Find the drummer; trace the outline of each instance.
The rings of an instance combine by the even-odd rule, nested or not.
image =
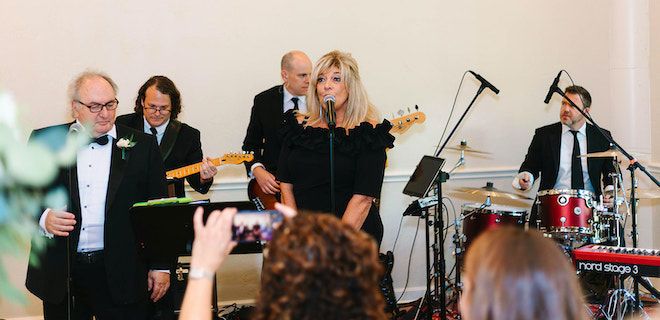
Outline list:
[[[602,194],[601,187],[601,178],[606,190],[613,189],[612,183],[613,179],[609,174],[615,171],[612,158],[593,157],[589,158],[577,156],[590,153],[606,151],[610,149],[609,141],[592,125],[587,123],[584,116],[564,98],[560,110],[560,122],[542,127],[536,129],[525,159],[512,183],[515,188],[522,190],[528,190],[540,176],[541,180],[538,190],[559,189],[587,190],[594,193],[597,198]],[[587,114],[589,114],[592,100],[588,91],[580,86],[570,86],[565,89],[565,95]],[[535,227],[537,220],[537,211],[533,209],[530,218],[530,227]],[[606,195],[603,200],[606,207],[612,207],[613,199],[611,195]],[[610,131],[603,130],[610,137]]]

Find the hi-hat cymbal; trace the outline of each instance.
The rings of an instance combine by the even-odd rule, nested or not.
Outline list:
[[[624,158],[623,154],[620,152],[616,150],[612,149],[609,150],[600,152],[595,152],[582,155],[578,156],[579,157],[585,157],[589,158],[594,157],[607,157]]]
[[[507,192],[496,188],[490,183],[485,186],[480,188],[464,187],[458,187],[453,189],[455,190],[467,193],[487,196],[500,198],[515,199],[520,199],[531,200],[531,198],[519,194]]]

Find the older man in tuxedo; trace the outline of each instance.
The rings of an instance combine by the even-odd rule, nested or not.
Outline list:
[[[279,133],[283,121],[282,116],[285,111],[292,109],[307,112],[305,96],[309,85],[312,66],[310,59],[301,51],[291,51],[284,55],[281,61],[281,75],[284,85],[277,85],[255,96],[250,119],[242,149],[254,153],[254,160],[245,164],[249,176],[254,178],[263,194],[273,195],[279,193],[279,184],[276,180],[274,175],[277,169],[277,164],[281,147]]]
[[[141,319],[146,317],[148,299],[159,300],[169,288],[169,274],[157,270],[168,269],[171,265],[144,261],[138,254],[129,217],[129,209],[134,203],[166,196],[165,171],[155,140],[150,136],[121,125],[115,125],[116,85],[109,77],[100,73],[86,72],[75,79],[70,88],[71,107],[76,120],[72,123],[35,130],[31,137],[31,141],[39,141],[53,149],[61,148],[64,139],[52,139],[59,132],[65,132],[76,123],[82,126],[80,134],[87,134],[93,139],[90,144],[79,149],[76,164],[60,173],[54,186],[64,186],[69,192],[69,205],[65,208],[47,208],[39,219],[44,236],[48,236],[46,249],[37,253],[38,263],[31,261],[27,274],[26,287],[43,301],[45,319],[65,319],[68,312],[67,285],[67,271],[71,274],[70,290],[72,297],[71,319],[78,319]]]

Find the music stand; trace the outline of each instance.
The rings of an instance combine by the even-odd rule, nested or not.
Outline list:
[[[175,204],[144,206],[132,207],[129,212],[138,251],[146,260],[161,261],[175,261],[180,256],[191,256],[192,244],[194,239],[193,216],[196,209],[200,206],[204,208],[204,216],[202,220],[206,221],[210,213],[215,210],[220,210],[230,207],[235,207],[241,210],[256,210],[255,203],[249,201],[225,202],[194,204]],[[263,247],[262,243],[256,242],[254,243],[239,243],[230,254],[261,253]],[[217,315],[218,311],[217,298],[217,286],[214,279],[212,307],[213,313]]]
[[[427,281],[426,298],[429,310],[427,319],[431,319],[433,312],[431,297],[431,286],[432,278],[436,277],[435,286],[435,295],[440,297],[440,307],[442,314],[446,316],[445,259],[444,258],[444,244],[442,240],[442,227],[444,226],[441,209],[436,212],[433,224],[434,229],[434,268],[435,272],[432,277],[431,268],[431,260],[429,250],[431,246],[429,235],[429,217],[427,208],[421,208],[422,212],[421,217],[425,218],[426,244],[426,261]],[[405,187],[402,193],[421,198],[426,196],[433,186],[437,185],[438,191],[436,195],[437,205],[442,206],[441,199],[441,183],[447,180],[446,173],[440,171],[445,162],[445,159],[425,155],[420,161]]]

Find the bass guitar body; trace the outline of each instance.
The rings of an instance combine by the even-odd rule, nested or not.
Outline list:
[[[280,202],[281,198],[279,193],[273,195],[264,193],[260,187],[255,179],[251,179],[248,184],[247,190],[249,199],[254,202],[258,210],[275,210],[275,203]]]

